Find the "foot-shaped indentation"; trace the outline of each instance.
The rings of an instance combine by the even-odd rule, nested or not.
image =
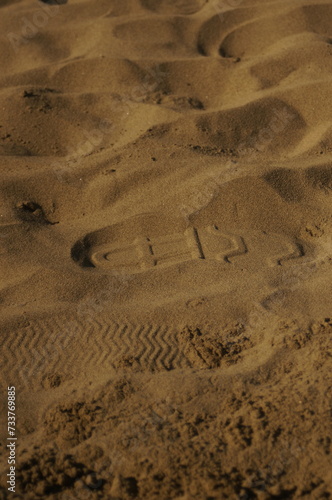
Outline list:
[[[288,241],[282,243],[282,248],[279,252],[275,252],[272,256],[268,257],[267,262],[270,267],[278,265],[284,265],[293,260],[300,258],[304,256],[304,251],[302,245],[296,242]],[[279,246],[281,246],[279,241]]]
[[[110,246],[106,244],[98,248],[94,248],[90,254],[90,260],[93,266],[111,270],[116,270],[123,269],[129,272],[138,272],[153,268],[156,266],[161,267],[168,266],[195,259],[204,259],[204,256],[196,228],[190,228],[182,233],[176,233],[163,236],[149,237],[142,236],[137,238],[131,243],[121,246]]]
[[[137,246],[134,241],[124,245],[113,245],[105,244],[92,249],[89,253],[89,260],[94,267],[103,269],[109,271],[124,271],[130,273],[140,272],[139,271],[143,264],[143,260],[137,251]]]
[[[209,226],[200,231],[200,237],[203,250],[207,258],[213,258],[213,259],[230,263],[232,258],[237,256],[244,255],[248,251],[244,240],[242,236],[229,233],[221,230],[215,225]]]
[[[112,226],[86,236],[85,238],[74,245],[71,256],[84,267],[91,267],[99,268],[108,272],[123,272],[127,274],[135,274],[156,268],[163,268],[193,261],[215,261],[228,266],[259,270],[268,267],[284,265],[304,256],[304,250],[301,244],[285,235],[255,230],[241,230],[241,234],[222,229],[215,225],[206,226],[202,228],[188,227],[178,228],[178,232],[171,232],[172,224],[164,235],[159,225],[157,233],[154,225],[144,224],[144,229],[134,225],[127,234],[135,234],[135,230],[142,233],[128,241],[123,240],[123,231],[116,232]]]

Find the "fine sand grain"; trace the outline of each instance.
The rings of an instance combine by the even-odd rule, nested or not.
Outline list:
[[[332,126],[331,99],[332,67],[332,3],[325,0],[43,0],[0,0],[0,204],[1,414],[0,499],[220,500],[331,499],[332,338]],[[16,386],[16,493],[8,491],[7,386]]]

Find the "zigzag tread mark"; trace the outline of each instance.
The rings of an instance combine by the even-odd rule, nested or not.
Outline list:
[[[169,337],[169,332],[170,328],[166,326],[161,331],[160,336],[162,343],[163,341],[164,347],[164,354],[161,356],[160,361],[161,367],[165,369],[169,369],[170,363],[168,358],[171,358],[172,348],[172,346],[174,351],[174,348],[169,341],[170,340],[166,341],[166,337]]]
[[[155,349],[155,347],[151,338],[151,335],[153,335],[153,325],[147,323],[141,331],[141,333],[139,339],[139,343],[142,347],[144,350],[144,352],[138,354],[138,358],[140,362],[147,363],[149,363],[151,357],[153,352]]]
[[[178,349],[177,344],[172,335],[169,335],[169,327],[152,325],[150,329],[145,336],[147,342],[150,347],[150,351],[146,354],[145,359],[151,366],[155,365],[161,367],[165,369],[170,369],[172,366],[172,360],[176,358],[177,353]]]
[[[192,366],[191,362],[190,361],[185,354],[183,347],[179,347],[183,345],[179,338],[181,336],[181,332],[176,330],[175,335],[178,347],[177,355],[176,358],[178,367],[183,368],[191,368]],[[173,362],[175,366],[175,358]]]
[[[159,367],[165,369],[171,369],[173,360],[177,358],[179,348],[176,336],[174,330],[164,324],[163,326],[158,327],[158,329],[156,337],[156,341],[160,347],[158,354],[159,355],[156,361]]]
[[[115,369],[121,358],[130,355],[128,354],[135,351],[132,345],[132,339],[134,334],[135,326],[129,323],[123,324],[114,324],[113,328],[113,332],[110,333],[105,341],[108,346],[109,354],[105,358]],[[111,357],[111,360],[108,359]]]
[[[116,348],[114,349],[115,353],[115,359],[119,354],[121,348],[119,344],[120,340],[120,336],[121,324],[115,323],[114,324],[114,329],[113,336],[110,332],[108,336],[106,334],[106,338],[105,340],[108,344],[108,345],[112,343],[112,345]]]
[[[92,321],[87,322],[84,326],[84,333],[76,339],[78,344],[83,344],[78,354],[79,358],[82,356],[83,358],[82,362],[87,365],[92,364],[97,365],[101,365],[105,363],[107,359],[111,357],[113,353],[117,348],[116,344],[114,350],[114,333],[118,327],[115,322],[98,321],[92,318]],[[75,359],[77,360],[77,355],[75,355]]]
[[[159,364],[159,358],[163,350],[163,348],[160,341],[160,334],[162,327],[160,326],[155,326],[152,331],[153,331],[152,338],[156,346],[156,351],[153,358],[151,360],[157,367]]]
[[[137,335],[136,340],[137,351],[135,354],[135,358],[139,360],[143,359],[146,352],[147,352],[148,348],[147,344],[144,341],[146,325],[138,325],[136,328]]]
[[[136,343],[139,336],[139,333],[141,329],[141,325],[136,325],[129,323],[128,322],[127,336],[127,340],[129,344],[130,347],[133,347]]]
[[[176,328],[163,324],[133,324],[129,322],[119,322],[93,319],[85,323],[75,317],[71,318],[67,316],[55,322],[54,319],[34,321],[27,329],[14,331],[4,353],[4,364],[12,367],[15,362],[17,366],[24,365],[23,374],[30,378],[34,375],[58,370],[64,372],[78,371],[77,366],[94,366],[111,365],[116,368],[118,359],[124,356],[131,355],[137,358],[146,366],[169,370],[173,368],[191,367],[190,363],[180,346],[179,339],[179,333]]]
[[[133,330],[134,326],[130,324],[125,324],[123,328],[121,328],[120,333],[120,350],[119,355],[121,356],[125,356],[130,355],[131,350],[132,352],[132,347],[128,341],[128,333],[132,328]]]
[[[29,327],[28,331],[17,330],[7,337],[7,341],[2,350],[2,359],[4,366],[7,362],[10,365],[23,365],[30,361],[31,361],[31,357],[35,357],[33,353],[37,350],[36,345],[40,337],[36,339],[34,335],[33,329]]]
[[[158,337],[159,327],[150,324],[150,328],[148,332],[146,337],[150,344],[150,352],[146,355],[146,360],[151,367],[155,367],[160,351],[160,345],[158,341]]]
[[[173,369],[174,360],[175,360],[178,354],[178,345],[177,340],[175,335],[170,335],[170,328],[167,328],[162,336],[163,340],[165,344],[168,349],[165,354],[162,358],[163,362],[163,365],[166,370],[170,370]],[[171,336],[171,341],[170,339]]]
[[[115,324],[109,324],[105,329],[102,334],[100,339],[97,339],[97,343],[100,342],[100,349],[102,353],[100,360],[101,365],[106,362],[106,360],[112,359],[116,352],[117,352],[118,348],[114,341],[115,338],[116,328]]]

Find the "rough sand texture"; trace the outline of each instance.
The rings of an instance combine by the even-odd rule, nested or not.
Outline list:
[[[332,495],[331,432],[332,402],[332,310],[331,306],[332,214],[332,120],[331,107],[332,35],[332,3],[320,0],[271,1],[253,0],[72,0],[66,1],[0,0],[0,159],[1,165],[0,206],[1,410],[5,413],[7,385],[17,386],[17,434],[16,493],[8,498],[177,500],[330,499]],[[0,498],[7,498],[7,428],[3,418],[1,426]]]

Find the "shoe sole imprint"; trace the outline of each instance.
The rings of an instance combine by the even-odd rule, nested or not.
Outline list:
[[[304,256],[304,250],[301,244],[280,234],[257,231],[245,231],[245,234],[239,235],[220,229],[216,224],[199,229],[193,227],[187,228],[183,231],[164,235],[149,236],[141,235],[129,241],[112,242],[112,238],[100,244],[96,241],[90,242],[90,237],[96,234],[87,235],[83,241],[73,247],[72,257],[84,267],[91,267],[98,268],[106,272],[122,271],[128,274],[134,274],[146,271],[150,269],[172,266],[189,261],[216,261],[224,264],[243,265],[252,263],[257,267],[284,265],[289,261]],[[103,229],[97,233],[103,240]],[[107,240],[107,228],[104,234]]]

